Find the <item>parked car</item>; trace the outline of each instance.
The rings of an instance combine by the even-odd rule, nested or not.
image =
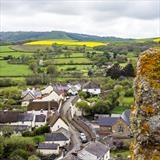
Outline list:
[[[85,134],[84,133],[80,133],[80,138],[82,142],[82,143],[86,143],[87,142],[87,138]]]

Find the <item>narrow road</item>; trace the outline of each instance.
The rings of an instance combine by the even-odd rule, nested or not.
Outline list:
[[[60,113],[64,121],[68,124],[71,135],[71,140],[73,147],[65,156],[69,156],[70,154],[75,152],[79,150],[80,150],[80,146],[82,145],[81,141],[79,137],[79,133],[77,129],[76,131],[76,129],[72,124],[71,122],[70,124],[71,119],[70,110],[70,106],[72,101],[75,97],[76,96],[71,96],[70,99],[67,100],[63,105],[60,110]]]

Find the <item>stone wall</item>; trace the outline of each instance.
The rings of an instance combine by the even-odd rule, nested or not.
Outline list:
[[[131,145],[131,160],[159,160],[160,158],[160,48],[153,48],[155,49],[150,49],[142,53],[139,58],[137,65],[137,72],[135,80],[135,87],[134,85],[135,93],[135,104],[131,109],[131,130],[133,134],[134,138],[134,142]]]

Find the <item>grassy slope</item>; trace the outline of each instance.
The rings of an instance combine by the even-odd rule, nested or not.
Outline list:
[[[23,65],[9,64],[5,61],[1,60],[0,63],[0,76],[16,76],[31,75],[32,73],[31,69],[30,71],[27,65]]]
[[[11,51],[13,50],[9,47],[11,46],[0,46],[0,52],[4,52]]]
[[[32,56],[33,53],[27,52],[11,52],[5,51],[7,52],[0,52],[0,57],[2,57],[10,55],[16,57],[22,56],[23,55],[28,56]]]

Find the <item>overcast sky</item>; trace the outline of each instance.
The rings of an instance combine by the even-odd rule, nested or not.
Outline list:
[[[0,0],[0,27],[1,31],[46,31],[59,30],[71,32],[90,34],[98,35],[103,36],[113,36],[126,38],[140,38],[155,37],[160,36],[160,0]]]

